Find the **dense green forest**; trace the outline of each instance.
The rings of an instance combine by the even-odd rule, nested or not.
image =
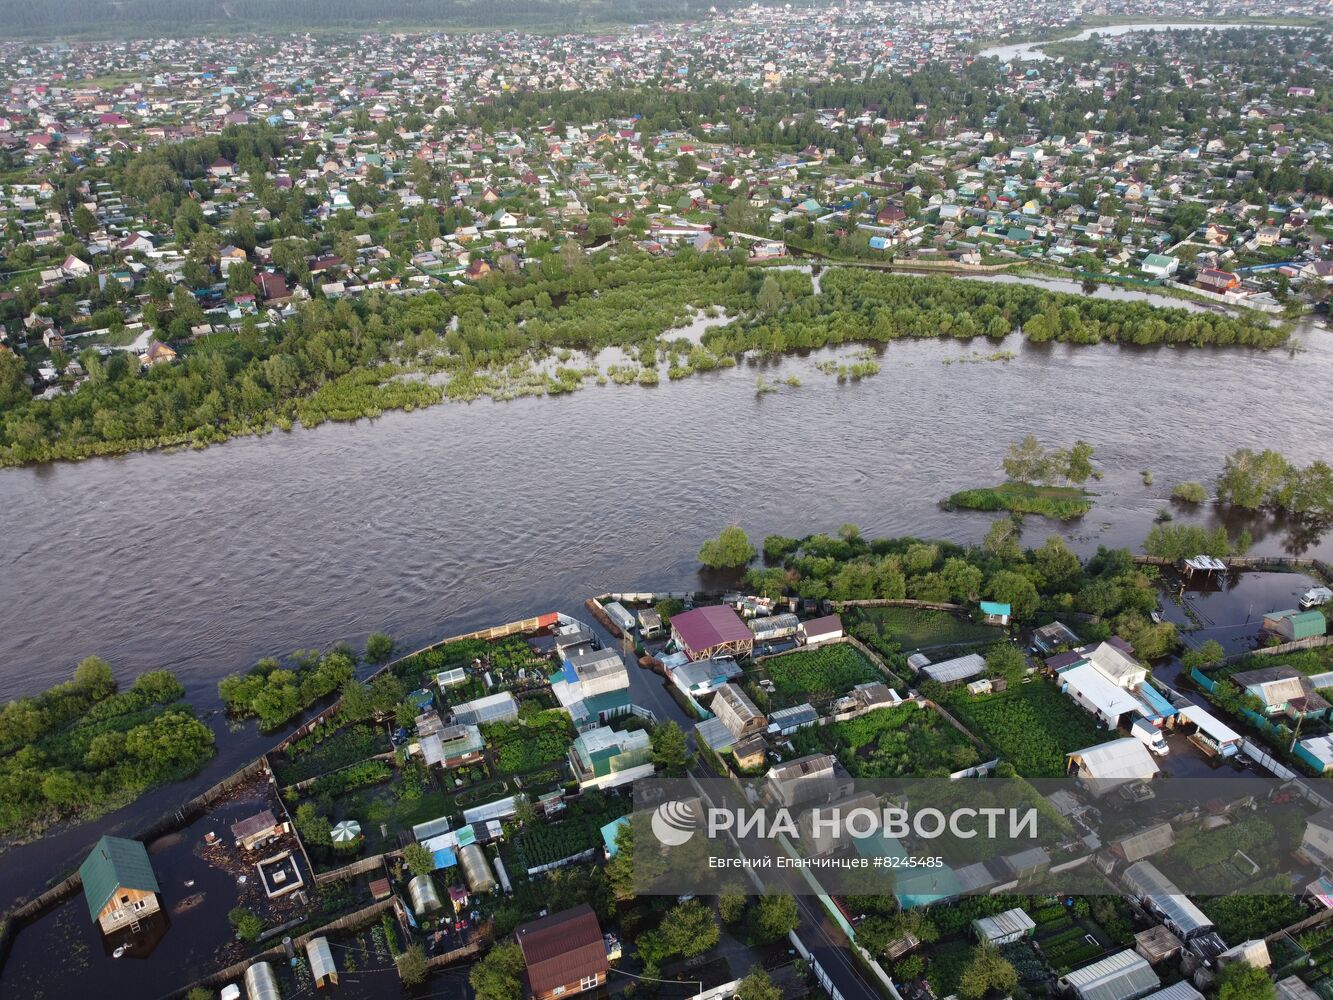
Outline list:
[[[90,378],[76,393],[10,405],[0,417],[0,465],[112,454],[176,444],[200,445],[271,428],[352,419],[454,399],[573,391],[597,371],[563,364],[552,373],[531,372],[530,362],[553,354],[564,363],[575,348],[592,353],[612,345],[624,348],[642,364],[612,373],[617,380],[656,384],[658,363],[665,361],[672,379],[732,364],[747,350],[773,354],[853,342],[885,342],[906,337],[1002,337],[1019,328],[1033,342],[1275,346],[1286,340],[1286,331],[1255,320],[1051,292],[1027,285],[830,269],[817,297],[806,273],[748,267],[726,255],[685,253],[666,261],[635,252],[603,253],[591,260],[557,253],[520,275],[497,275],[456,293],[397,297],[374,293],[355,301],[309,301],[291,319],[262,331],[251,318],[238,333],[218,333],[185,348],[181,362],[139,373],[126,355],[83,352]],[[736,319],[708,331],[701,346],[670,338],[670,330],[688,321],[692,310],[722,310]],[[0,369],[0,393],[22,374]]]

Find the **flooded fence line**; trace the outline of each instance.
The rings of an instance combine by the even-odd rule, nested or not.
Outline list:
[[[146,843],[182,828],[203,814],[208,806],[257,775],[270,773],[266,756],[262,756],[183,804],[178,810],[163,816],[136,834],[133,839]],[[76,871],[41,894],[10,910],[0,920],[0,971],[4,968],[14,938],[21,929],[64,902],[79,891],[82,886],[80,874]]]
[[[1268,568],[1308,570],[1314,570],[1326,583],[1333,582],[1333,566],[1321,559],[1283,556],[1234,556],[1224,559],[1227,570],[1260,570]],[[1158,556],[1135,554],[1132,559],[1136,564],[1163,567],[1176,567],[1180,561]]]
[[[265,950],[180,988],[165,996],[162,1000],[178,1000],[188,995],[191,990],[197,988],[211,989],[223,985],[229,980],[238,978],[253,964],[264,961],[279,961],[285,964],[286,948],[281,944]],[[386,910],[401,904],[399,898],[395,895],[374,903],[351,914],[346,915],[293,939],[293,947],[299,954],[310,939],[343,930],[354,929],[365,925]]]

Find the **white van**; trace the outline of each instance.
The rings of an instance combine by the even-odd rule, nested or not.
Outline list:
[[[1162,733],[1146,719],[1139,718],[1134,720],[1130,728],[1131,734],[1142,743],[1153,753],[1160,756],[1166,756],[1170,751]]]
[[[1329,588],[1320,586],[1309,589],[1301,595],[1299,602],[1301,609],[1306,610],[1327,604],[1333,600],[1333,591]]]

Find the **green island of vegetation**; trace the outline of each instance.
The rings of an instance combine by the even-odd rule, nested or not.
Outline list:
[[[1079,485],[1100,474],[1092,467],[1093,446],[1081,439],[1069,448],[1047,449],[1031,434],[1020,441],[1011,443],[1002,464],[1008,480],[999,486],[968,489],[954,493],[947,500],[949,507],[990,512],[1007,511],[1020,515],[1029,514],[1040,515],[1059,520],[1068,520],[1083,516],[1092,509],[1092,495]],[[1064,480],[1068,485],[1055,485],[1055,480]]]
[[[128,690],[120,691],[109,664],[94,656],[79,662],[72,680],[55,686],[38,696],[9,701],[0,712],[0,837],[10,844],[34,840],[57,823],[92,820],[125,805],[147,790],[194,774],[214,753],[214,734],[183,700],[184,688],[170,671],[154,671],[140,675]]]
[[[1092,508],[1091,493],[1076,487],[1043,486],[1010,481],[994,487],[975,488],[954,493],[948,499],[949,506],[971,510],[994,512],[1004,510],[1019,514],[1033,514],[1060,520],[1074,519],[1087,514]]]

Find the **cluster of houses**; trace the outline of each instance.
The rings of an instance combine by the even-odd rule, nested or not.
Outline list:
[[[831,240],[870,256],[910,255],[965,264],[1029,258],[1080,267],[1092,256],[1107,273],[1154,281],[1188,281],[1204,293],[1262,308],[1276,308],[1274,282],[1318,288],[1333,282],[1322,233],[1333,210],[1326,196],[1297,194],[1259,204],[1217,194],[1219,178],[1237,188],[1260,167],[1295,161],[1307,169],[1331,164],[1329,146],[1299,124],[1319,110],[1299,86],[1275,93],[1220,65],[1190,82],[1227,92],[1205,135],[1172,125],[1147,149],[1138,136],[1089,125],[1072,134],[1043,134],[1024,121],[938,119],[931,109],[825,108],[768,122],[743,105],[686,129],[650,128],[639,116],[463,128],[454,117],[463,106],[483,108],[512,92],[652,86],[685,90],[717,81],[774,90],[836,67],[858,80],[943,63],[958,72],[978,58],[971,43],[1074,17],[1073,8],[947,3],[839,7],[817,12],[760,8],[726,12],[702,26],[631,30],[599,38],[462,35],[116,43],[34,49],[17,45],[0,78],[0,148],[26,177],[0,187],[0,216],[10,226],[3,256],[35,286],[0,290],[10,320],[0,344],[27,353],[34,390],[67,390],[85,375],[74,356],[85,346],[132,351],[143,367],[172,362],[184,339],[278,321],[305,298],[438,289],[530,265],[535,249],[575,239],[587,246],[621,237],[652,253],[736,252],[758,261],[784,256],[793,231],[805,242]],[[149,196],[131,197],[104,178],[67,188],[61,163],[104,166],[123,155],[251,123],[282,131],[284,153],[263,163],[214,158],[186,187],[203,220],[223,237],[203,262],[180,243],[173,221],[154,215]],[[1083,64],[1053,60],[1001,64],[993,86],[1007,96],[1055,99],[1068,90],[1114,96],[1137,64],[1127,57]],[[187,331],[167,332],[144,312],[151,277],[186,286],[201,307]],[[278,249],[280,200],[298,197],[302,224],[314,233],[301,259]],[[812,139],[799,149],[755,143],[749,132],[770,126]],[[1196,231],[1170,236],[1175,209],[1186,202],[1203,210]],[[397,211],[392,234],[380,229],[385,207]]]

